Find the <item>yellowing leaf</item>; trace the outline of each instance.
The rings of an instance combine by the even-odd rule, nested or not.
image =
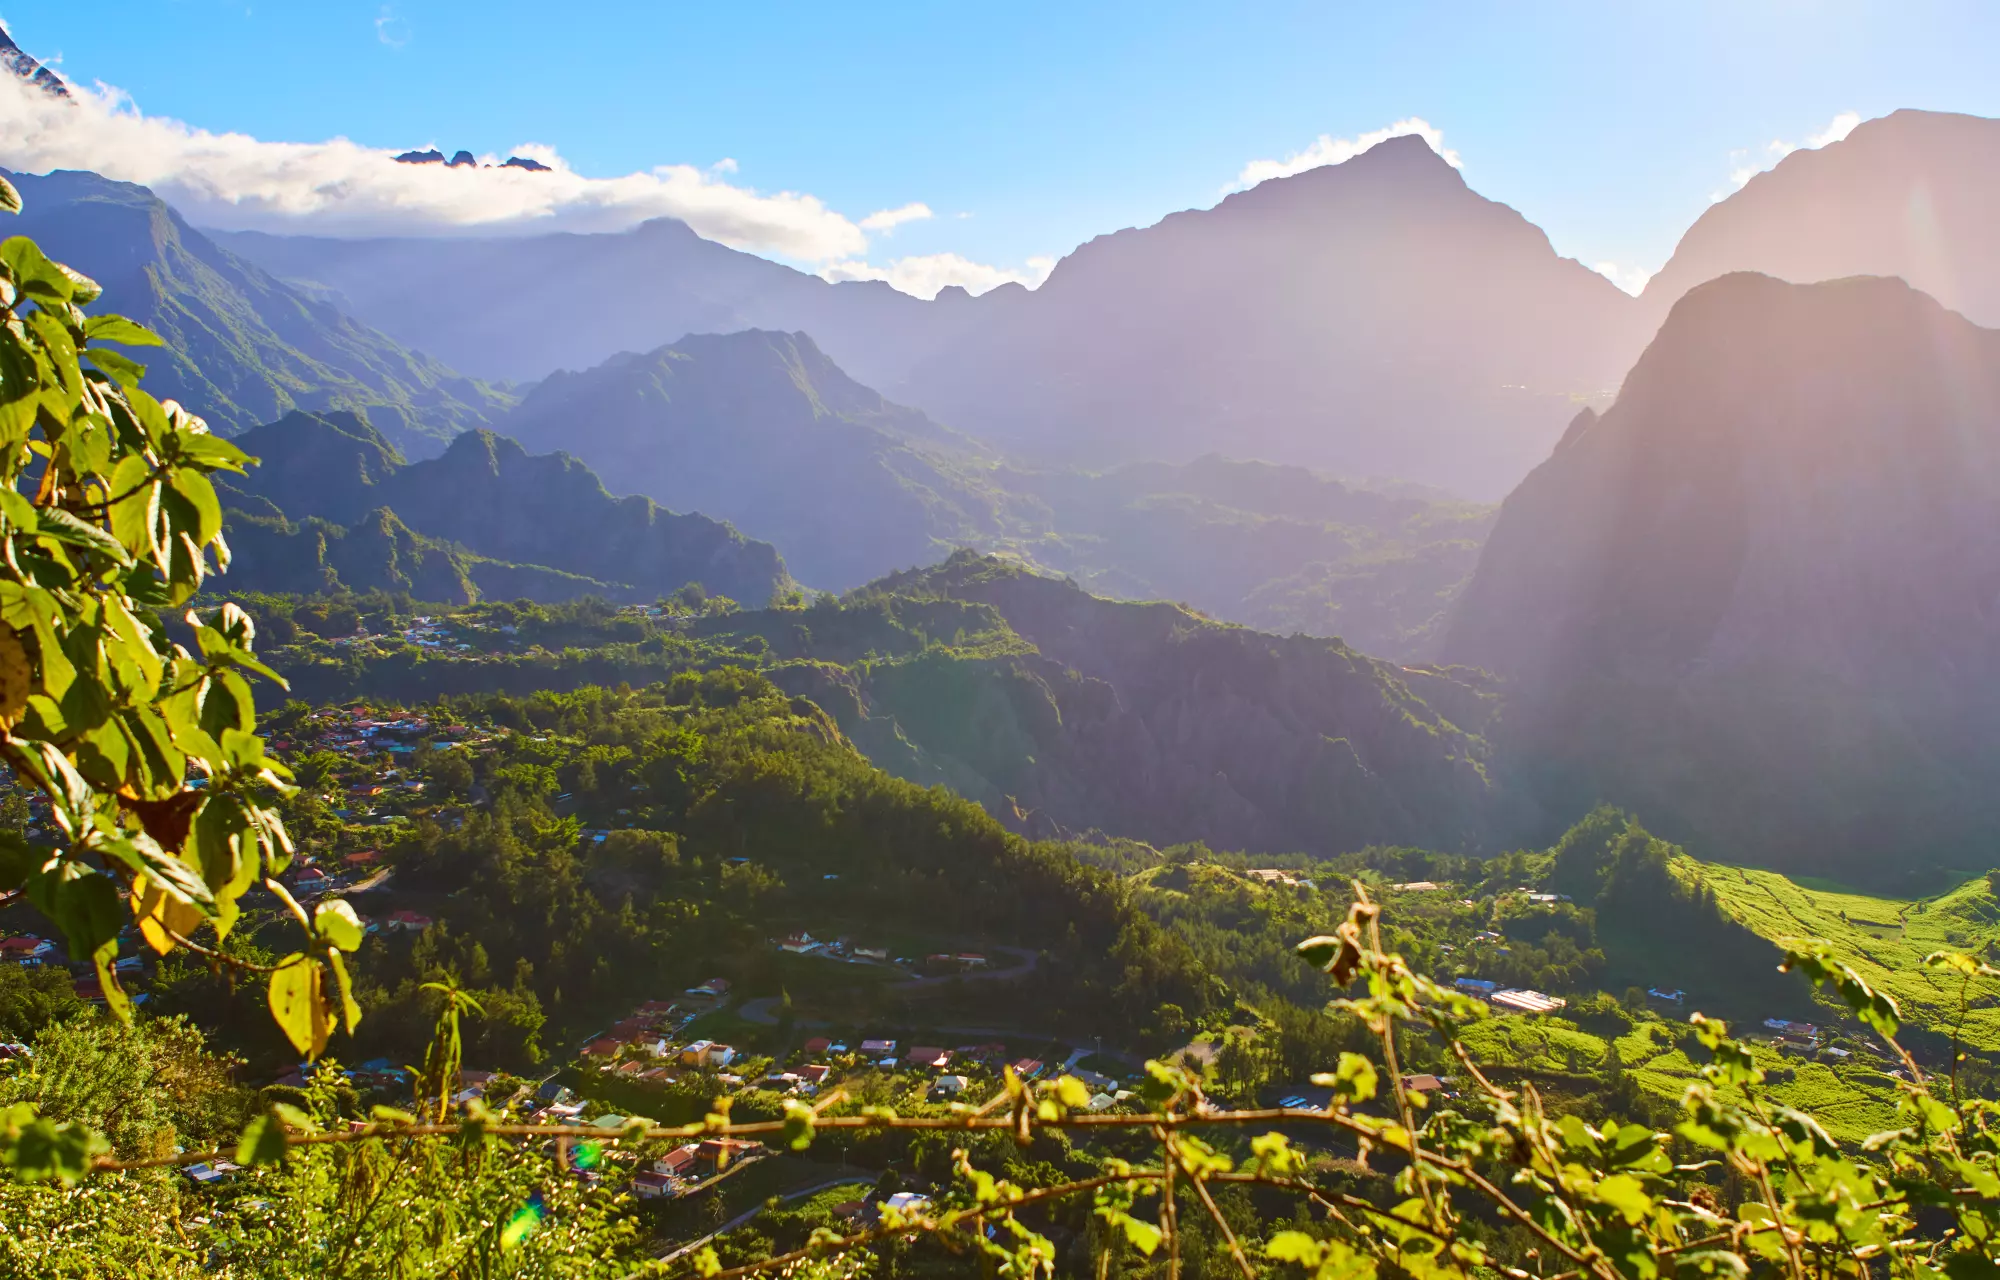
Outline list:
[[[275,1020],[298,1051],[310,1059],[318,1057],[323,1051],[332,1030],[322,995],[322,976],[318,964],[295,952],[286,958],[270,976],[268,999]]]
[[[352,906],[346,900],[332,899],[320,901],[315,910],[313,924],[318,935],[342,951],[352,952],[358,948],[365,936],[363,928]]]
[[[343,957],[338,950],[329,949],[328,956],[330,966],[335,976],[337,989],[341,1003],[345,1029],[351,1036],[362,1017],[361,1010],[352,993],[352,985]]]

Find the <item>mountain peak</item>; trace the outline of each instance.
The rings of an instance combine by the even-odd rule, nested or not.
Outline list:
[[[54,96],[67,98],[71,96],[67,87],[59,77],[18,46],[4,27],[0,25],[0,67]]]
[[[1508,713],[1519,750],[1541,761],[1556,806],[1599,799],[1643,806],[1674,826],[1744,859],[1857,858],[1952,846],[1996,821],[1989,780],[1996,762],[1990,731],[2000,673],[1992,619],[2000,559],[1991,516],[2000,494],[2000,336],[1980,328],[1899,279],[1863,276],[1803,285],[1743,271],[1702,283],[1679,300],[1608,411],[1575,433],[1506,500],[1474,575],[1454,607],[1440,656],[1514,677],[1518,694]],[[1737,806],[1745,776],[1759,777],[1754,803]]]
[[[1684,235],[1667,264],[1649,281],[1642,297],[1656,317],[1689,290],[1722,274],[1748,269],[1802,284],[1858,276],[1898,276],[1984,326],[2000,325],[2000,238],[1994,234],[1991,211],[2000,201],[2000,120],[1969,115],[1906,109],[1858,124],[1843,140],[1793,152],[1726,199],[1709,207]]]

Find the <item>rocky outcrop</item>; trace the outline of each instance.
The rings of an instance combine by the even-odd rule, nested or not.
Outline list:
[[[56,97],[69,98],[71,94],[67,86],[57,75],[19,47],[4,28],[0,26],[0,68]]]

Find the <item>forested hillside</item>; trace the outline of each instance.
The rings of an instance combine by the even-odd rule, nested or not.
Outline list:
[[[1479,672],[1399,667],[1362,656],[1337,641],[1270,636],[1206,620],[1175,606],[1111,602],[996,559],[962,552],[937,570],[886,579],[842,600],[743,612],[693,593],[651,609],[523,609],[504,603],[467,610],[434,610],[424,646],[407,641],[414,604],[245,599],[276,647],[272,659],[301,692],[319,700],[369,695],[411,700],[442,693],[648,682],[694,666],[747,665],[825,709],[880,768],[925,784],[945,783],[1022,832],[1056,837],[1094,831],[1158,842],[1197,838],[1225,848],[1335,852],[1382,841],[1463,850],[1484,849],[1504,825],[1506,800],[1487,779],[1484,729],[1498,702]]]
[[[480,430],[459,435],[440,457],[409,464],[369,422],[352,413],[295,414],[242,435],[241,444],[261,460],[250,474],[223,485],[237,557],[232,581],[249,590],[306,592],[339,590],[404,592],[424,600],[462,603],[479,598],[558,600],[593,594],[614,600],[652,600],[694,582],[715,593],[761,605],[793,585],[776,550],[702,515],[668,512],[642,496],[611,497],[591,470],[565,454],[529,456],[514,441]]]

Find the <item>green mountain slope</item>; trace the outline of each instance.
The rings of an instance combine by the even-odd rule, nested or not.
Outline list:
[[[1988,961],[2000,956],[2000,894],[1990,877],[1974,878],[1940,894],[1906,897],[1879,896],[1828,882],[1795,880],[1772,871],[1722,866],[1682,858],[1675,869],[1686,878],[1707,888],[1727,913],[1744,927],[1768,939],[1813,938],[1824,940],[1875,989],[1895,996],[1905,1019],[1942,1036],[1960,1019],[1961,976],[1949,970],[1926,968],[1924,958],[1938,951],[1955,951]],[[1987,1053],[2000,1052],[2000,1007],[1987,998],[1976,998],[1962,1012],[1964,1042]]]
[[[848,379],[805,335],[748,331],[740,334],[695,336],[644,355],[624,354],[583,373],[556,373],[537,385],[496,428],[538,451],[566,450],[626,492],[644,494],[671,508],[702,510],[780,546],[803,581],[822,587],[848,589],[892,568],[930,563],[959,542],[1004,525],[1009,501],[980,474],[992,461],[977,443]]]
[[[887,578],[839,606],[703,620],[699,635],[760,642],[779,683],[824,705],[877,764],[915,780],[947,783],[1023,830],[1050,834],[1094,830],[1153,841],[1202,840],[1223,848],[1333,852],[1374,843],[1415,843],[1454,849],[1479,848],[1500,807],[1485,775],[1482,724],[1492,697],[1455,673],[1401,668],[1360,655],[1337,641],[1268,635],[1204,620],[1174,605],[1113,602],[995,558],[960,552],[941,567]]]
[[[59,171],[43,176],[8,174],[24,196],[24,213],[9,222],[6,233],[31,235],[51,255],[90,275],[104,287],[104,308],[131,316],[164,337],[168,349],[135,352],[150,365],[146,387],[159,397],[177,399],[221,432],[235,433],[275,419],[292,409],[364,408],[397,446],[416,456],[435,452],[457,432],[483,424],[512,403],[512,395],[467,378],[306,296],[199,233],[145,187],[114,182],[89,172]]]
[[[713,593],[761,603],[791,583],[777,552],[703,516],[666,512],[644,497],[612,498],[589,470],[567,456],[530,456],[514,442],[480,430],[459,435],[439,458],[407,464],[382,434],[354,413],[295,413],[239,437],[262,464],[224,486],[237,558],[226,584],[236,589],[305,592],[334,588],[404,590],[426,600],[461,601],[484,596],[557,600],[593,593],[615,600],[650,600],[696,581]]]

